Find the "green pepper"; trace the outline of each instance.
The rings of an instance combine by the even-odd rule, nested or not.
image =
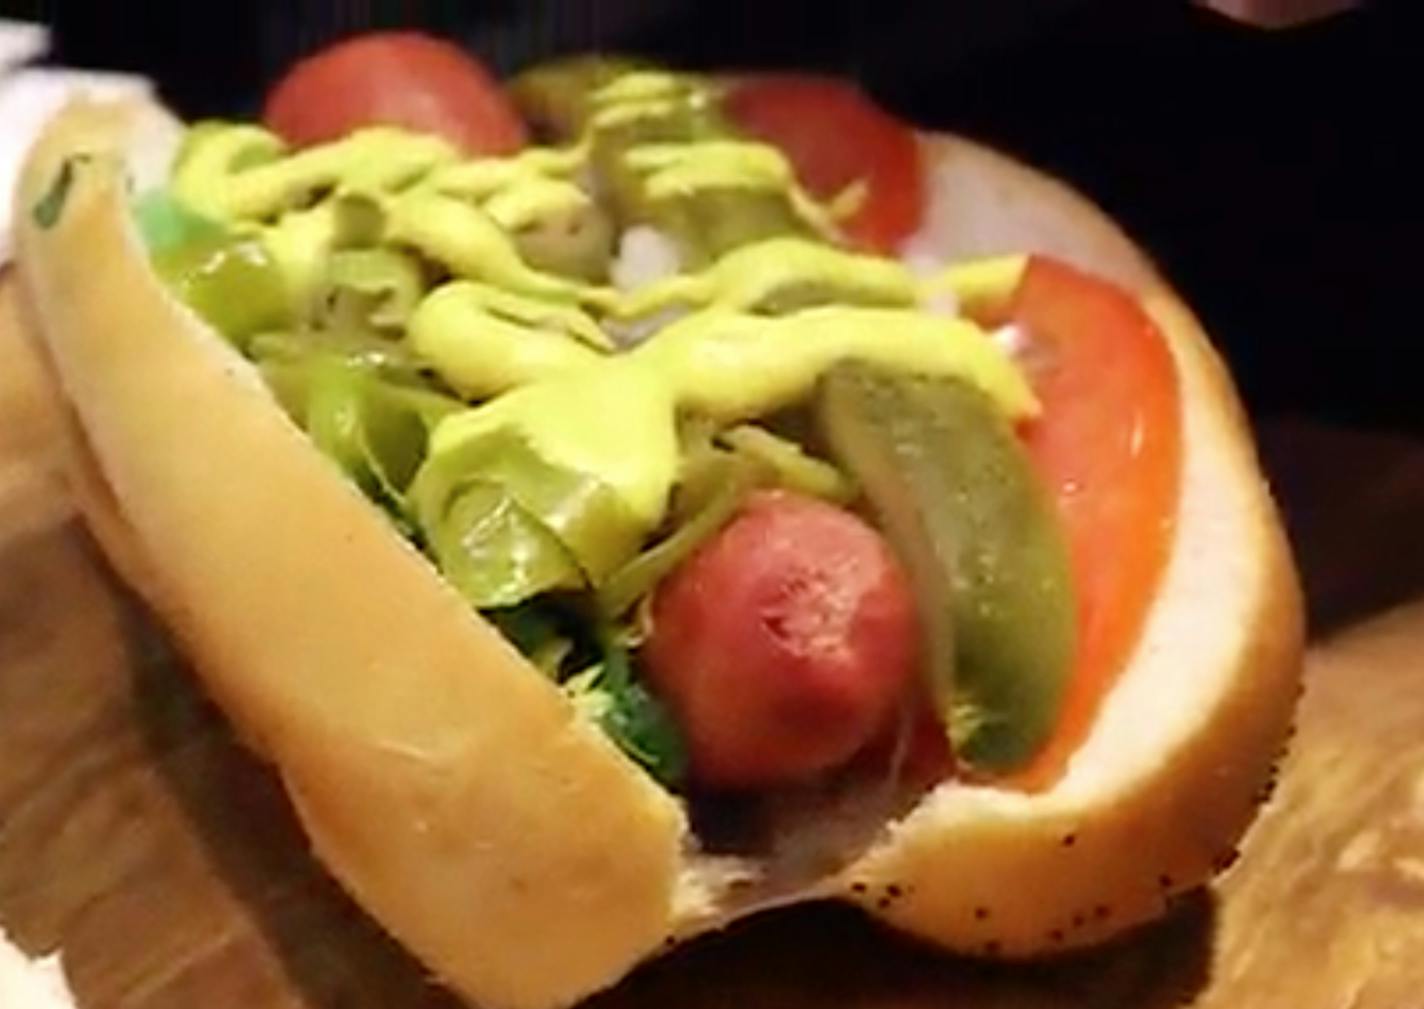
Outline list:
[[[156,252],[153,260],[154,268],[172,292],[202,318],[242,350],[253,335],[268,330],[283,328],[291,323],[289,302],[283,279],[261,240],[218,230]]]
[[[425,285],[420,264],[412,255],[392,249],[372,248],[335,251],[327,262],[322,292],[318,302],[318,323],[321,328],[344,332],[377,332],[399,339],[424,292]]]
[[[764,466],[772,473],[775,485],[836,504],[847,504],[856,497],[854,485],[834,466],[805,452],[798,443],[778,436],[758,426],[747,424],[734,427],[720,434],[720,440],[739,456]]]
[[[599,284],[607,282],[615,238],[613,223],[606,211],[596,205],[591,205],[545,216],[513,233],[520,256],[534,269]]]
[[[157,273],[176,296],[236,345],[244,349],[250,336],[265,330],[281,328],[290,322],[290,303],[284,281],[268,249],[259,239],[233,231],[220,222],[198,212],[166,190],[159,189],[141,196],[133,206],[134,219]]]
[[[699,547],[730,521],[748,494],[762,480],[758,465],[728,453],[710,450],[688,465],[694,471],[684,485],[702,489],[702,501],[682,506],[688,517],[667,537],[640,553],[610,575],[598,592],[599,605],[609,617],[618,618],[649,592]]]
[[[431,544],[442,569],[478,607],[508,606],[553,589],[577,589],[601,583],[636,551],[642,526],[618,494],[599,479],[547,463],[514,428],[496,428],[432,455],[416,476],[409,493],[410,513]]]
[[[358,330],[317,330],[295,331],[282,330],[260,333],[248,341],[247,355],[266,369],[267,364],[305,366],[315,358],[335,359],[356,367],[368,369],[379,377],[401,385],[416,388],[433,388],[426,375],[430,368],[405,344]]]
[[[305,429],[316,447],[339,465],[365,493],[387,509],[405,533],[413,532],[403,514],[405,492],[425,457],[430,433],[442,418],[463,408],[461,403],[430,391],[389,381],[368,363],[310,350],[304,356],[262,359],[259,365],[267,383],[290,416]]]
[[[462,484],[436,519],[420,524],[443,575],[477,608],[512,606],[554,589],[578,587],[584,579],[575,559],[551,529],[518,504],[513,495],[496,482],[474,478]]]

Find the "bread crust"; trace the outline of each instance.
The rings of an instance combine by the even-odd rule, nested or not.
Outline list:
[[[1304,638],[1296,577],[1230,382],[1195,320],[1136,249],[1097,209],[1059,184],[957,137],[924,139],[933,187],[930,218],[920,240],[948,259],[999,251],[1048,251],[1133,289],[1167,334],[1184,381],[1186,492],[1166,581],[1134,664],[1160,676],[1194,672],[1184,628],[1208,629],[1197,709],[1166,714],[1160,747],[1114,746],[1125,719],[1109,705],[1063,782],[1034,797],[946,782],[836,874],[769,897],[737,897],[742,881],[697,855],[682,805],[624,757],[450,588],[280,412],[251,366],[165,292],[129,224],[121,157],[145,106],[74,106],[54,121],[28,159],[16,198],[20,277],[57,384],[70,406],[70,468],[78,502],[105,551],[183,642],[203,680],[253,747],[275,765],[320,858],[360,902],[450,985],[483,1006],[534,1009],[563,1005],[613,982],[664,944],[720,925],[760,904],[828,894],[858,902],[893,925],[960,951],[1020,956],[1092,941],[1159,912],[1166,898],[1211,876],[1248,823],[1286,735]],[[57,223],[45,229],[30,212],[72,154],[86,152]],[[1200,592],[1229,548],[1231,592]]]

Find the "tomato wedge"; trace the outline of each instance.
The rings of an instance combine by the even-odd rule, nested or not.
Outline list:
[[[308,145],[336,139],[361,126],[382,124],[441,134],[471,155],[501,155],[517,151],[527,140],[525,125],[500,85],[483,65],[454,44],[416,32],[378,32],[347,39],[322,50],[296,64],[269,94],[262,119],[271,129],[293,144]]]
[[[1055,496],[1066,528],[1077,596],[1078,632],[1074,670],[1057,730],[1043,751],[1018,778],[1028,788],[1044,786],[1061,774],[1070,755],[1085,738],[1102,701],[1137,640],[1166,565],[1176,517],[1182,465],[1180,391],[1171,352],[1162,333],[1131,294],[1052,259],[1032,257],[1014,297],[1010,316],[1030,340],[1029,369],[1043,408],[1041,417],[1024,429],[1025,442],[1037,468]]]
[[[918,228],[925,209],[925,181],[917,142],[913,131],[874,104],[853,84],[829,78],[791,74],[752,77],[731,89],[723,106],[730,119],[746,133],[779,147],[790,160],[803,184],[816,196],[828,200],[860,180],[866,185],[865,201],[844,226],[851,239],[866,248],[889,253]]]

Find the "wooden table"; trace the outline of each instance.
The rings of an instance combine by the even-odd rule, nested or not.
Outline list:
[[[237,746],[149,620],[110,577],[70,509],[56,474],[53,404],[38,393],[10,292],[0,287],[0,921],[32,952],[61,945],[81,1005],[89,1009],[348,1009],[453,1007],[457,1005],[348,901],[312,861],[273,778]],[[652,964],[594,1003],[599,1009],[865,1007],[1164,1007],[1188,1002],[1201,1007],[1406,1009],[1424,1005],[1424,601],[1361,624],[1368,615],[1424,592],[1424,443],[1282,420],[1263,428],[1263,445],[1296,540],[1317,628],[1336,633],[1313,647],[1297,739],[1276,797],[1251,835],[1242,860],[1217,889],[1184,902],[1167,921],[1104,950],[1030,968],[1003,968],[948,958],[914,946],[841,908],[813,907],[767,915]]]

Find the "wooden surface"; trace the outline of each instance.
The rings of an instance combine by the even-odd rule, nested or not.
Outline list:
[[[52,405],[38,393],[7,292],[0,289],[0,922],[32,953],[63,945],[68,971],[84,1009],[348,1009],[457,1006],[347,901],[312,862],[273,778],[235,743],[150,621],[112,580],[71,512],[56,477]],[[1215,892],[1183,901],[1165,922],[1102,951],[1031,968],[989,966],[937,955],[878,929],[846,909],[815,907],[766,915],[646,967],[595,1003],[596,1009],[866,1007],[1197,1007],[1414,1009],[1424,1005],[1424,608],[1424,601],[1348,629],[1313,648],[1297,738],[1278,792],[1236,866]],[[1299,550],[1316,626],[1335,632],[1424,592],[1424,442],[1284,421],[1264,428],[1263,446]]]

